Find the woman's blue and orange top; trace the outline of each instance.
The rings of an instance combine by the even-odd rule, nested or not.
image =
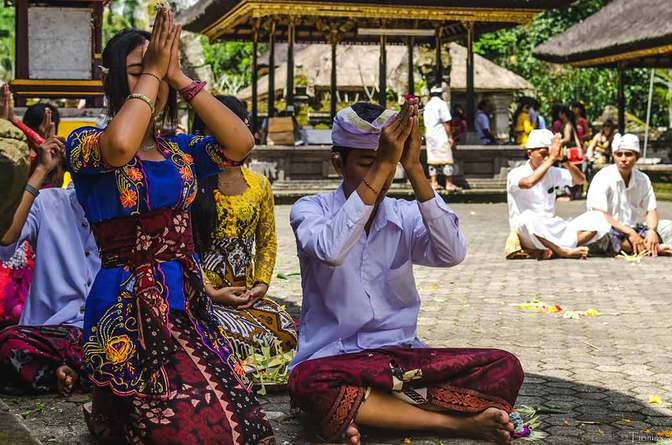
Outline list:
[[[91,225],[115,218],[146,213],[159,209],[188,210],[197,194],[197,178],[217,174],[222,168],[236,164],[226,158],[223,148],[214,138],[181,134],[157,140],[160,152],[166,157],[163,161],[141,160],[137,155],[125,165],[117,168],[107,165],[102,155],[99,142],[103,129],[94,127],[82,127],[72,132],[66,142],[67,165],[74,181],[78,199],[84,209],[87,218]],[[135,277],[130,267],[103,267],[96,276],[86,303],[84,321],[84,351],[90,377],[98,386],[108,386],[118,395],[150,395],[167,396],[171,392],[167,378],[144,371],[139,354],[137,319],[134,294]],[[153,267],[162,297],[171,310],[185,310],[185,272],[181,263],[177,261],[154,262]],[[221,333],[222,343],[213,346],[227,350],[223,333],[213,332],[211,336],[216,344]],[[197,265],[197,257],[192,254]]]

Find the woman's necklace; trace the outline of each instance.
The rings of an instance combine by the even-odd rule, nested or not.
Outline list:
[[[152,144],[141,145],[139,149],[140,151],[144,152],[148,152],[152,151],[156,149],[156,143],[154,142],[150,143]]]

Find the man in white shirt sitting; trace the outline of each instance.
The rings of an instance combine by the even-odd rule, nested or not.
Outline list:
[[[553,167],[554,162],[563,160],[560,134],[553,135],[548,129],[532,130],[527,140],[526,145],[529,161],[523,165],[511,170],[507,177],[507,196],[510,228],[519,236],[520,244],[524,249],[543,251],[541,258],[548,259],[554,255],[563,258],[586,258],[589,251],[587,245],[599,239],[609,231],[609,225],[601,212],[587,212],[572,220],[565,220],[555,215],[556,190],[568,186],[584,184],[586,180],[584,175],[574,164],[564,161],[565,168]]]
[[[335,168],[344,178],[337,191],[302,198],[292,208],[290,222],[295,233],[301,269],[303,297],[297,356],[290,366],[289,390],[293,403],[311,416],[325,439],[336,442],[343,434],[352,445],[360,443],[359,425],[409,431],[424,430],[453,435],[471,435],[502,444],[509,443],[513,429],[509,416],[523,378],[523,371],[517,358],[508,352],[496,349],[428,348],[417,337],[417,319],[420,303],[413,274],[413,265],[448,268],[462,262],[466,254],[466,242],[460,230],[457,216],[432,189],[420,162],[420,136],[416,102],[411,98],[398,115],[375,104],[359,103],[340,111],[335,118],[332,131]],[[408,201],[385,197],[400,161],[414,189],[416,200]]]
[[[667,221],[659,221],[657,211],[657,203],[651,182],[647,175],[636,168],[636,163],[639,158],[640,149],[638,136],[631,134],[626,134],[621,137],[617,134],[612,144],[612,152],[615,163],[604,168],[596,174],[589,188],[587,199],[587,209],[603,212],[611,227],[608,237],[608,245],[605,250],[607,254],[616,255],[622,251],[631,254],[640,254],[645,252],[653,256],[672,254],[672,246],[661,244],[661,239],[657,231],[659,224]]]

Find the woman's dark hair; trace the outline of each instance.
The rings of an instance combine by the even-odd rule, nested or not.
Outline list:
[[[244,104],[240,100],[233,96],[227,95],[218,95],[214,96],[235,114],[244,122],[246,126],[249,126],[249,114],[245,108]],[[197,113],[196,113],[191,128],[191,134],[205,135],[207,129],[205,124]]]
[[[575,125],[575,118],[574,114],[569,107],[565,106],[561,106],[558,112],[558,116],[560,116],[560,114],[565,114],[573,126]]]
[[[38,131],[40,125],[44,117],[45,111],[48,107],[51,111],[51,116],[54,123],[56,132],[58,132],[58,128],[60,121],[60,114],[57,107],[53,104],[49,103],[38,103],[28,107],[25,112],[22,121],[29,127],[35,131]]]
[[[106,70],[104,85],[104,91],[109,102],[108,114],[111,118],[119,111],[129,94],[131,94],[127,78],[126,59],[128,54],[151,38],[151,33],[135,29],[127,29],[121,31],[111,38],[105,47],[102,57],[103,66]],[[175,125],[177,120],[177,95],[174,89],[170,87],[166,107],[160,120],[163,127],[171,127]]]
[[[606,119],[602,126],[602,128],[609,128],[613,130],[616,128],[615,121],[614,123],[613,119],[609,118],[610,119]]]
[[[559,114],[564,114],[568,117],[568,122],[571,126],[573,132],[577,132],[576,119],[574,114],[569,107],[566,106],[562,106],[559,111]],[[569,141],[570,146],[575,143],[573,138]]]
[[[201,255],[211,247],[212,239],[212,234],[215,230],[218,222],[217,209],[213,195],[214,191],[218,186],[218,175],[214,174],[199,181],[197,195],[191,209],[192,215],[192,230],[196,251]],[[224,96],[220,95],[215,97],[225,105],[244,122],[248,124],[248,114],[238,99],[232,96]],[[206,126],[197,114],[192,127],[192,133],[197,134],[204,135],[206,131]]]
[[[462,105],[460,104],[454,104],[452,108],[452,116],[455,118],[459,119],[463,119],[464,117],[464,109]]]
[[[571,107],[572,109],[576,108],[579,109],[579,115],[585,119],[586,118],[586,114],[585,107],[583,103],[576,101],[578,102],[574,102]]]
[[[477,107],[478,110],[485,110],[490,103],[490,101],[489,100],[484,98],[485,99],[482,99],[478,102]]]

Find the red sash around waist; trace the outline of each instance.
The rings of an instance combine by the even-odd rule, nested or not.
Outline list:
[[[180,261],[186,280],[199,287],[200,275],[198,266],[193,259],[194,246],[192,236],[190,214],[184,210],[161,209],[147,213],[116,218],[95,224],[93,230],[100,252],[103,268],[119,267],[128,268],[135,279],[133,296],[136,302],[138,329],[138,349],[142,368],[158,370],[176,349],[170,333],[168,318],[169,309],[168,302],[161,290],[164,284],[158,283],[154,265],[161,262]],[[189,313],[201,306],[193,301],[200,292],[185,293],[185,308]]]

